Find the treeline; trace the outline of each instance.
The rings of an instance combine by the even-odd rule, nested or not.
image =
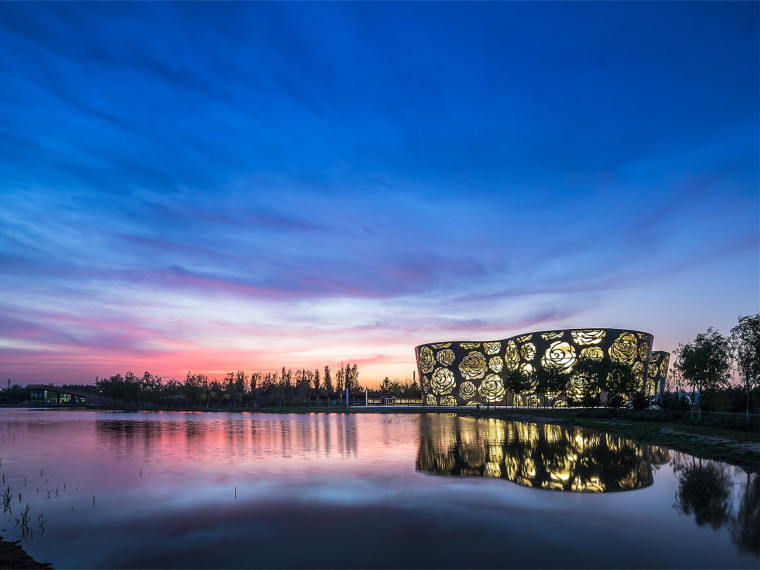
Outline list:
[[[290,369],[282,368],[281,372],[254,372],[249,375],[245,371],[229,372],[222,380],[212,379],[205,375],[188,372],[183,382],[173,379],[167,381],[147,371],[140,377],[128,371],[124,376],[120,374],[103,379],[96,379],[95,386],[107,404],[123,406],[148,407],[284,407],[315,405],[334,405],[342,401],[347,387],[351,398],[356,399],[364,395],[364,389],[359,383],[359,372],[356,364],[348,364],[336,371],[334,376],[329,365],[321,369]]]
[[[753,394],[760,386],[760,314],[740,317],[736,326],[732,328],[727,337],[711,327],[704,333],[699,333],[692,342],[679,345],[675,352],[675,362],[669,382],[669,388],[679,393],[686,391],[690,388],[693,393],[699,392],[698,413],[701,417],[703,412],[715,410],[718,402],[726,399],[728,393],[735,404],[738,393],[732,381],[734,376],[739,380],[739,389],[744,399],[744,410],[748,419],[754,407]]]
[[[414,380],[401,382],[397,380],[391,380],[386,376],[377,389],[368,389],[369,396],[376,400],[383,396],[389,397],[393,397],[404,403],[421,403],[422,394],[419,384]]]

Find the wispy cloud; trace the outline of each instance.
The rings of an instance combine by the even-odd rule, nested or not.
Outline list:
[[[413,367],[411,346],[444,337],[503,337],[522,330],[588,323],[586,318],[631,318],[631,307],[615,307],[615,300],[638,298],[637,319],[689,323],[696,299],[705,318],[725,319],[756,310],[758,239],[758,5],[750,3],[695,4],[300,4],[0,3],[0,47],[5,54],[0,110],[0,298],[0,373],[24,379],[113,373],[118,366],[155,366],[172,375],[184,370],[279,366],[294,357],[310,367],[321,360],[360,360],[373,378],[406,374]],[[715,290],[729,286],[717,268],[741,267],[730,302],[714,303]],[[666,289],[694,272],[703,274],[678,301]],[[698,332],[683,328],[684,341]]]

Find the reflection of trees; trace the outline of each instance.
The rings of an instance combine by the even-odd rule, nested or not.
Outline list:
[[[303,450],[308,453],[337,453],[342,456],[356,456],[358,449],[358,432],[356,419],[350,415],[328,414],[313,416],[273,416],[265,420],[244,415],[234,416],[193,413],[191,418],[183,414],[167,418],[139,420],[128,419],[98,420],[95,424],[99,440],[103,445],[130,449],[142,444],[148,453],[168,447],[175,449],[184,448],[189,453],[201,452],[207,445],[238,453],[278,453],[288,457],[294,450]]]
[[[447,475],[468,475],[506,478],[523,485],[557,490],[583,492],[604,492],[637,489],[653,483],[652,465],[668,461],[668,450],[639,444],[613,436],[588,432],[575,428],[544,424],[436,416],[427,416],[421,424],[421,437],[417,463],[418,470]]]
[[[738,501],[738,508],[734,516],[732,510],[733,480],[729,471],[730,467],[723,464],[691,457],[684,459],[674,459],[674,470],[680,479],[674,506],[679,513],[692,516],[698,526],[709,526],[716,530],[724,526],[729,528],[733,542],[742,550],[760,556],[760,474],[748,474],[741,498]]]
[[[698,526],[708,525],[715,529],[719,528],[729,521],[731,508],[731,479],[727,470],[727,466],[711,461],[691,457],[690,460],[673,465],[679,479],[679,485],[676,494],[676,502],[675,507],[679,513],[692,516]]]
[[[753,475],[747,474],[747,482],[743,496],[740,501],[737,514],[731,530],[732,538],[742,551],[748,551],[760,556],[760,474],[756,473]]]

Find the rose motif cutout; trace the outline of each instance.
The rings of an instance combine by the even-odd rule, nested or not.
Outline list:
[[[568,342],[556,341],[549,346],[542,358],[541,363],[544,368],[557,370],[564,373],[570,371],[575,363],[576,357],[575,350]]]
[[[515,370],[518,368],[520,359],[516,343],[513,341],[509,341],[507,344],[505,357],[506,365],[509,370]]]
[[[456,406],[457,404],[456,400],[453,395],[452,397],[451,395],[447,395],[441,397],[440,405],[445,406]]]
[[[529,335],[524,335],[519,337],[516,339],[518,343],[523,343],[527,342],[531,340],[533,336],[533,334],[527,334]]]
[[[530,382],[529,391],[535,390],[537,386],[537,379],[535,374],[535,370],[534,366],[529,363],[523,363],[520,367],[520,371],[528,378]]]
[[[644,372],[643,362],[639,362],[641,361],[635,363],[632,369],[633,374],[636,379],[640,382],[643,380]]]
[[[492,403],[501,402],[504,398],[505,394],[505,390],[502,379],[497,374],[489,374],[481,384],[479,390],[480,395],[482,400]]]
[[[583,348],[580,353],[581,357],[592,360],[599,361],[603,360],[604,356],[604,352],[601,348],[594,346],[591,347]]]
[[[431,373],[435,364],[433,352],[430,347],[425,346],[420,350],[419,359],[420,366],[423,373]]]
[[[447,343],[441,343],[431,344],[432,348],[437,349],[449,348],[451,345],[451,343],[449,342]]]
[[[423,376],[421,380],[421,386],[423,393],[429,393],[431,384],[429,376]]]
[[[582,330],[575,330],[571,331],[571,335],[574,342],[578,345],[591,345],[600,343],[606,335],[606,331],[599,329],[584,329]]]
[[[564,331],[548,331],[550,332],[541,333],[541,335],[542,339],[547,340],[554,340],[562,338],[564,334]]]
[[[433,393],[439,395],[443,395],[450,394],[453,390],[456,384],[455,378],[453,372],[446,368],[437,368],[432,376],[431,388]]]
[[[648,363],[648,378],[653,379],[657,377],[659,373],[660,364],[659,360],[660,360],[661,355],[657,353],[652,353]]]
[[[535,357],[536,351],[535,345],[532,343],[525,343],[520,347],[520,351],[521,355],[524,360],[531,361]]]
[[[486,355],[495,355],[500,351],[501,347],[501,342],[488,342],[484,343],[484,347]]]
[[[504,362],[500,356],[493,356],[489,361],[489,368],[494,372],[500,372],[503,368]]]
[[[643,341],[640,345],[639,348],[639,357],[642,361],[646,362],[648,358],[649,354],[649,344],[647,341]]]
[[[459,369],[462,375],[465,379],[472,380],[483,378],[487,370],[485,357],[482,353],[474,351],[467,354],[459,365]]]
[[[426,400],[426,404],[430,406],[436,406],[437,402],[436,397],[432,394],[428,394]]]
[[[476,342],[463,342],[461,343],[460,344],[461,348],[471,350],[469,349],[474,349],[480,347],[480,343]]]
[[[669,365],[669,362],[670,356],[666,354],[663,358],[663,359],[660,365],[660,377],[666,378]]]
[[[474,384],[469,381],[465,381],[460,385],[459,390],[459,397],[463,400],[469,400],[473,398],[476,394],[476,389]]]
[[[610,358],[615,361],[626,364],[632,364],[637,352],[637,341],[636,337],[633,333],[627,332],[622,334],[613,342],[608,351]]]
[[[444,366],[449,366],[453,363],[455,359],[455,355],[453,351],[449,349],[444,349],[439,352],[436,357],[437,361]]]

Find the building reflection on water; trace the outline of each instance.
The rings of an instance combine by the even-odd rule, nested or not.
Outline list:
[[[441,414],[422,417],[420,424],[420,441],[416,468],[421,471],[442,475],[504,478],[525,486],[564,491],[597,493],[633,490],[650,486],[653,482],[653,470],[669,460],[668,449],[640,444],[619,437],[558,425],[490,419],[480,419]]]

